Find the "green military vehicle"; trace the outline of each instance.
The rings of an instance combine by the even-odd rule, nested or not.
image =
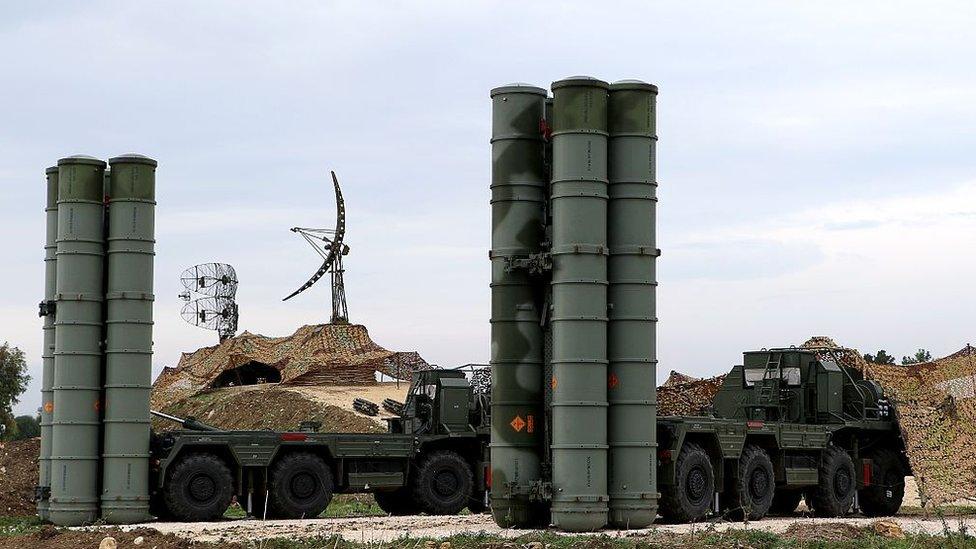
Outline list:
[[[197,421],[156,414],[183,423],[183,430],[153,434],[150,487],[152,507],[155,516],[186,521],[214,520],[224,515],[234,496],[250,515],[262,518],[311,518],[323,513],[335,493],[373,493],[380,507],[391,514],[408,514],[422,511],[432,514],[455,514],[467,507],[473,512],[485,511],[489,410],[486,396],[474,393],[463,372],[454,370],[430,370],[415,373],[400,417],[388,419],[389,432],[373,434],[345,433],[318,433],[315,425],[304,424],[294,432],[220,430]]]
[[[659,417],[658,422],[660,513],[668,521],[687,522],[701,519],[714,512],[737,518],[759,519],[770,513],[793,513],[803,498],[817,516],[838,517],[858,508],[867,516],[892,515],[899,509],[904,493],[904,475],[911,474],[894,411],[879,383],[865,379],[859,370],[843,365],[833,349],[782,348],[744,353],[744,363],[733,368],[718,391],[710,411],[702,417]]]

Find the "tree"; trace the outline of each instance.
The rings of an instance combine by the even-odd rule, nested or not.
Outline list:
[[[38,416],[22,415],[15,418],[17,428],[19,432],[16,436],[17,440],[33,438],[40,436],[40,417]]]
[[[12,407],[18,403],[20,395],[26,390],[30,377],[27,373],[27,365],[23,351],[4,342],[0,349],[0,421],[7,426],[4,436],[9,439],[16,435],[17,425],[11,413]]]
[[[869,354],[865,354],[864,357],[865,361],[876,364],[886,365],[895,364],[895,358],[892,356],[887,354],[885,350],[881,348],[875,355]]]
[[[913,356],[903,356],[902,363],[904,365],[909,365],[923,363],[928,362],[932,360],[932,356],[930,352],[920,347]]]

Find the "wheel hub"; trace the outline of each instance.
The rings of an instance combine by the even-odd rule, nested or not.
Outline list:
[[[449,497],[457,493],[459,489],[460,482],[456,474],[450,470],[440,470],[434,477],[433,489],[436,494],[441,497]]]
[[[700,467],[694,467],[688,474],[686,480],[686,493],[689,499],[696,502],[702,500],[706,496],[707,477],[705,471]]]
[[[212,499],[215,495],[217,491],[216,483],[209,475],[203,474],[197,474],[192,477],[188,484],[188,494],[192,500],[199,502],[206,502]]]
[[[311,498],[316,494],[317,482],[314,476],[306,472],[300,472],[293,475],[289,484],[292,495],[297,498],[302,500]]]
[[[767,471],[761,468],[756,468],[750,476],[749,483],[749,490],[751,498],[753,501],[761,500],[766,497],[770,488],[770,480]]]
[[[851,489],[852,481],[849,471],[845,469],[840,469],[835,473],[834,486],[835,493],[838,498],[842,498],[847,496]]]

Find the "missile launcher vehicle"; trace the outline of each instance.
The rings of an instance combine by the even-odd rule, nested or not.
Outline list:
[[[486,476],[488,456],[489,412],[486,395],[474,394],[463,372],[454,370],[415,371],[401,417],[388,419],[389,427],[387,433],[319,433],[315,424],[305,423],[294,432],[256,431],[224,431],[190,418],[184,420],[156,413],[163,418],[182,422],[184,429],[152,435],[152,464],[149,481],[152,511],[158,517],[186,521],[214,520],[222,516],[234,497],[250,515],[260,518],[315,518],[324,511],[335,493],[373,493],[379,506],[390,514],[456,514],[466,507],[475,513],[486,510]]]
[[[784,348],[745,352],[743,364],[733,367],[716,396],[708,414],[700,417],[658,417],[658,484],[661,495],[659,510],[664,519],[675,522],[697,521],[714,512],[755,521],[770,513],[793,513],[803,497],[817,516],[836,517],[858,509],[867,516],[893,515],[900,507],[904,493],[904,476],[911,474],[894,411],[879,383],[864,379],[860,370],[843,365],[831,349]]]

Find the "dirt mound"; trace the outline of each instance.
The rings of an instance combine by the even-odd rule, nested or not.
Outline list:
[[[38,482],[38,466],[37,461],[39,453],[40,438],[18,441],[0,442],[0,516],[15,516],[34,515],[36,508],[34,497],[34,489]]]
[[[191,416],[220,428],[251,430],[267,429],[278,430],[295,430],[302,421],[317,421],[322,424],[321,432],[376,432],[384,430],[384,426],[374,420],[339,406],[329,404],[310,397],[297,388],[292,389],[276,385],[256,385],[251,386],[223,388],[205,392],[182,400],[164,408],[164,412],[181,417]],[[178,424],[154,419],[153,428],[157,430],[170,430],[179,428]]]
[[[785,532],[786,537],[801,543],[810,542],[842,542],[861,537],[867,533],[866,529],[855,525],[841,522],[827,523],[796,522],[790,525]]]
[[[268,337],[247,332],[226,340],[215,346],[202,348],[192,353],[184,353],[175,368],[166,368],[154,382],[151,400],[153,408],[159,409],[209,389],[227,386],[253,384],[261,380],[299,385],[344,384],[367,384],[376,382],[376,371],[397,379],[409,380],[413,371],[431,367],[415,352],[390,352],[371,340],[366,328],[362,325],[326,324],[302,326],[290,337]]]
[[[0,549],[35,549],[98,548],[106,537],[112,537],[116,542],[118,548],[128,548],[137,547],[149,549],[186,549],[206,547],[215,547],[237,549],[243,546],[232,542],[208,543],[196,542],[170,534],[162,534],[152,529],[142,528],[129,531],[123,531],[117,528],[92,531],[75,531],[46,526],[28,536],[19,536],[6,538],[0,537]],[[134,544],[135,538],[144,538],[138,546]]]

